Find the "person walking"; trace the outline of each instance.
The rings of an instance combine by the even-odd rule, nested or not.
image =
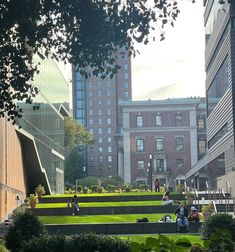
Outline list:
[[[158,178],[156,178],[155,181],[155,192],[160,192],[160,182]]]

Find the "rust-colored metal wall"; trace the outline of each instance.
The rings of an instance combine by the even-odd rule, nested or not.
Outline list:
[[[22,151],[20,141],[13,125],[4,119],[0,119],[0,221],[7,217],[9,213],[20,204],[22,203],[25,197],[26,193],[25,175],[23,162]]]

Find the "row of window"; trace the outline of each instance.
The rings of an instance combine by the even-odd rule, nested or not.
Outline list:
[[[90,128],[89,131],[92,135],[93,134],[95,133],[95,129],[94,128]],[[98,128],[98,134],[102,134],[103,132],[103,128]],[[107,128],[106,132],[107,130],[107,134],[111,134],[112,131],[111,128]]]
[[[165,160],[160,158],[159,159],[155,159],[154,161],[153,170],[156,171],[166,171],[167,169],[165,165]],[[176,159],[176,166],[179,170],[180,169],[184,168],[184,159]],[[145,161],[143,160],[138,160],[137,163],[137,169],[145,169]]]
[[[183,126],[183,119],[182,114],[177,113],[175,116],[175,126],[180,127],[178,126]],[[159,114],[155,116],[155,126],[161,127],[162,125],[163,127],[163,120],[162,122],[163,116],[164,115]],[[136,126],[139,127],[144,127],[144,120],[143,115],[137,115],[136,118]],[[197,121],[197,127],[201,129],[205,129],[205,119],[203,118],[198,118]]]
[[[95,157],[94,156],[90,156],[89,159],[90,162],[94,162],[95,161]],[[103,162],[104,161],[104,157],[103,156],[99,156],[98,158],[100,162]],[[107,156],[107,160],[108,162],[112,162],[112,156]]]
[[[107,139],[106,137],[107,143],[111,143],[112,142],[112,138],[111,137],[107,137]],[[98,137],[98,143],[103,143],[103,138],[102,137]]]
[[[164,138],[155,138],[155,151],[158,152],[164,152]],[[183,151],[184,149],[184,138],[182,137],[175,137],[175,150],[178,151]],[[137,139],[136,140],[136,152],[144,152],[145,150],[145,139],[139,138]]]
[[[136,118],[136,126],[139,127],[143,127],[144,125],[143,115],[137,115]],[[180,126],[184,125],[182,123],[182,114],[176,114],[175,117],[175,126]],[[162,126],[162,117],[164,117],[160,114],[155,116],[155,125],[158,126]]]
[[[103,119],[102,118],[98,118],[98,125],[102,125],[103,123]],[[106,124],[109,125],[111,124],[111,118],[107,118],[106,120]],[[93,119],[89,119],[89,124],[92,125],[94,124],[94,120]]]

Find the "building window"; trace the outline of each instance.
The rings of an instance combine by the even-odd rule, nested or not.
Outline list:
[[[107,140],[108,143],[111,143],[111,137],[108,137]]]
[[[98,101],[98,105],[102,105],[102,100],[99,99]]]
[[[93,87],[93,83],[91,82],[88,83],[89,88],[92,88]]]
[[[102,83],[101,81],[96,82],[98,83],[98,87],[101,87]]]
[[[224,61],[218,71],[209,87],[207,91],[207,116],[209,116],[212,111],[218,103],[228,89],[229,88],[229,84],[228,73],[229,73],[228,68],[228,57],[226,57]]]
[[[94,157],[92,156],[91,155],[89,159],[92,163],[94,161]]]
[[[128,79],[128,73],[125,73],[124,76],[125,79]]]
[[[176,166],[178,169],[182,169],[184,166],[184,160],[182,159],[177,159],[176,162]]]
[[[108,156],[108,162],[112,162],[112,156]]]
[[[101,125],[102,125],[102,119],[100,117],[98,120],[98,124]]]
[[[205,129],[205,119],[203,118],[198,118],[198,125],[197,125],[199,129]]]
[[[89,91],[88,93],[89,97],[92,97],[93,95],[92,91]]]
[[[144,160],[138,160],[137,163],[137,169],[144,169]]]
[[[101,156],[99,156],[99,161],[102,162],[103,162],[103,157]]]
[[[129,85],[128,86],[128,82],[125,82],[124,84],[124,88],[127,89],[128,89]]]
[[[155,146],[156,152],[163,152],[164,150],[164,139],[162,138],[156,138],[155,141]]]
[[[110,81],[109,80],[107,81],[106,82],[107,87],[110,87]]]
[[[205,140],[199,140],[198,143],[198,148],[199,154],[205,154],[206,152],[206,144]]]
[[[89,122],[90,125],[93,125],[93,119],[90,119]]]
[[[93,100],[89,100],[88,104],[90,105],[88,106],[93,106]]]
[[[112,147],[110,146],[109,145],[108,150],[109,153],[112,152]]]
[[[111,118],[107,118],[107,124],[110,125],[111,123]]]
[[[106,104],[109,106],[111,103],[112,102],[108,99],[107,98]]]
[[[136,152],[144,152],[144,139],[136,139]]]
[[[98,133],[101,134],[102,134],[102,128],[98,128]]]
[[[92,128],[90,128],[89,131],[92,135],[94,133],[94,129]]]
[[[156,171],[164,171],[164,159],[156,159]]]
[[[98,115],[101,116],[102,114],[102,110],[100,108],[98,111]]]
[[[90,109],[89,111],[89,115],[92,116],[93,114],[93,110]]]
[[[176,114],[175,117],[175,125],[178,126],[182,126],[182,114]]]
[[[107,90],[107,96],[110,96],[110,90]]]
[[[99,137],[98,139],[98,143],[102,143],[102,137]]]
[[[156,126],[162,126],[162,115],[156,115]]]
[[[176,137],[175,140],[175,149],[176,151],[180,151],[184,150],[184,141],[183,137]]]
[[[128,64],[124,64],[124,69],[127,70],[128,70]]]
[[[111,134],[111,128],[107,128],[107,133],[110,134]]]
[[[107,109],[107,115],[111,115],[111,109]]]
[[[100,90],[98,90],[98,96],[102,96],[102,91]]]
[[[103,148],[102,147],[98,147],[98,152],[101,153],[103,152]]]
[[[136,123],[137,127],[143,127],[143,116],[139,115],[137,115],[136,118]]]

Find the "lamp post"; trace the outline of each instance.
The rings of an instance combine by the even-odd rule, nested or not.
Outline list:
[[[149,165],[149,173],[150,177],[149,175],[150,179],[150,187],[151,193],[153,188],[152,187],[152,154],[150,154],[149,157],[149,162],[150,160]]]

